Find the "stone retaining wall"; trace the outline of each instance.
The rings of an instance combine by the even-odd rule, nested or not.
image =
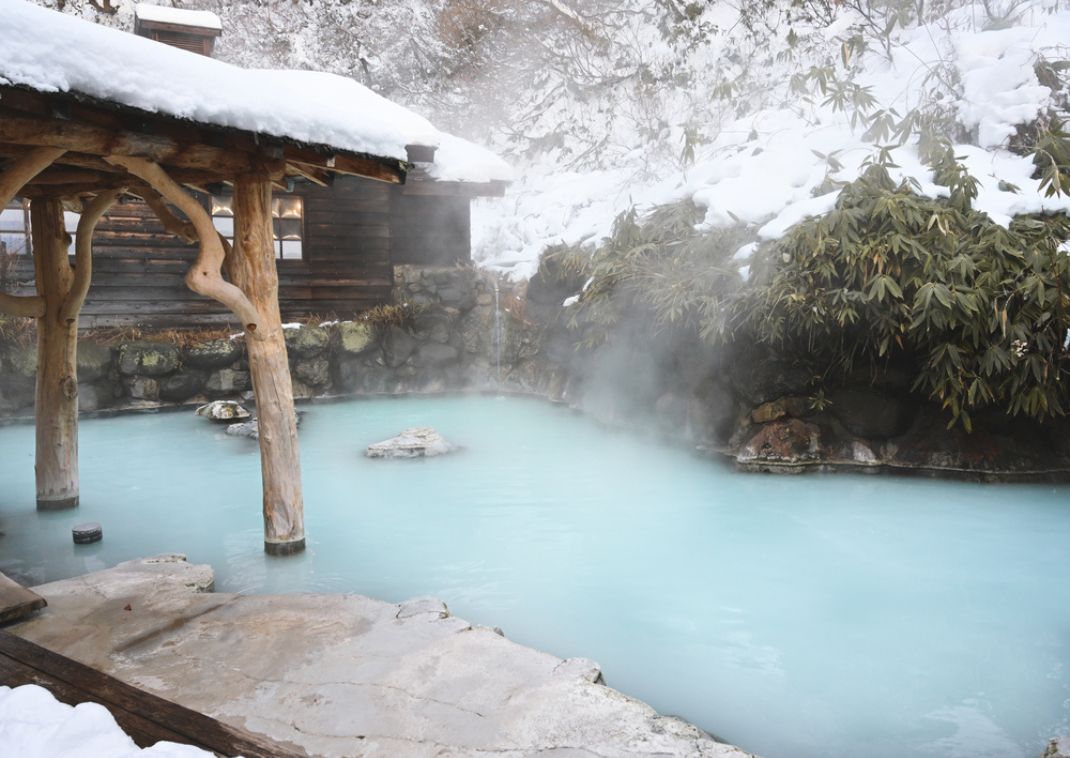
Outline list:
[[[485,389],[497,387],[497,345],[504,341],[495,337],[495,279],[470,268],[399,266],[395,272],[394,305],[372,311],[365,320],[287,325],[285,333],[295,397]],[[78,353],[79,402],[81,411],[146,407],[240,398],[252,389],[243,334],[198,339],[196,333],[149,335],[130,341],[102,340],[91,332],[80,339]],[[32,417],[36,366],[36,347],[24,342],[0,343],[0,416]]]

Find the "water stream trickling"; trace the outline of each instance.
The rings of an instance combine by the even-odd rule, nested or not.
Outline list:
[[[459,397],[371,400],[309,406],[301,434],[309,550],[301,556],[274,560],[262,554],[258,448],[184,412],[82,422],[81,442],[82,506],[72,513],[37,513],[33,507],[33,429],[23,426],[0,429],[0,572],[39,582],[102,568],[135,556],[178,550],[216,567],[218,590],[250,592],[358,592],[394,601],[421,595],[441,596],[461,618],[502,627],[510,638],[564,656],[586,656],[602,663],[607,683],[768,758],[1037,758],[1047,737],[1070,729],[1070,486],[982,485],[863,475],[777,477],[736,473],[729,467],[627,434],[615,434],[561,408],[518,398]],[[370,461],[359,455],[364,445],[426,423],[466,448],[456,456],[424,461]],[[71,544],[70,526],[89,520],[102,522],[105,541],[88,547]]]
[[[496,379],[498,388],[500,388],[502,380],[501,367],[501,350],[502,346],[501,317],[499,286],[498,282],[495,278],[494,283],[494,346],[496,365]]]

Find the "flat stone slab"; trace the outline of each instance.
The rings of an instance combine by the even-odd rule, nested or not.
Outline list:
[[[528,756],[542,752],[559,756],[708,756],[744,758],[749,754],[724,744],[680,719],[658,715],[651,707],[603,685],[597,665],[584,659],[565,660],[510,642],[493,629],[475,626],[450,615],[444,603],[427,597],[395,605],[357,595],[243,595],[210,592],[212,571],[175,555],[128,562],[108,570],[36,587],[49,606],[34,618],[8,628],[10,632],[217,719],[321,756]]]

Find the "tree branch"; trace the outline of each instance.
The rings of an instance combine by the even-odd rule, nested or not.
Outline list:
[[[62,320],[70,322],[77,318],[83,306],[90,287],[92,274],[92,238],[99,220],[115,202],[122,193],[123,189],[115,189],[98,194],[83,211],[79,219],[76,233],[75,252],[75,266],[73,282],[62,306],[60,316]]]
[[[177,236],[187,243],[197,242],[197,231],[193,224],[188,221],[181,220],[172,213],[161,196],[150,187],[137,187],[136,191],[154,212],[166,230]]]
[[[221,272],[225,254],[219,235],[205,209],[178,184],[156,163],[139,157],[113,155],[104,159],[113,164],[121,166],[134,175],[146,182],[165,199],[179,209],[192,223],[199,241],[199,254],[186,275],[186,283],[193,291],[216,300],[224,305],[238,317],[249,337],[262,338],[256,331],[260,316],[256,308],[239,288],[224,279]]]
[[[5,293],[0,293],[0,314],[19,317],[39,318],[45,314],[45,302],[41,296],[16,296]]]

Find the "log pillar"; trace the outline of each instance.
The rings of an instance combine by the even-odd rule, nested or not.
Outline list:
[[[227,271],[232,281],[245,295],[259,314],[258,320],[247,327],[247,347],[253,387],[256,398],[262,471],[265,552],[278,555],[300,552],[305,546],[303,503],[296,419],[287,353],[278,299],[278,279],[273,240],[270,181],[262,179],[239,179],[234,188],[235,245],[227,260]]]
[[[35,396],[36,446],[36,500],[38,509],[51,510],[76,507],[79,499],[77,416],[78,412],[76,366],[77,336],[77,318],[66,318],[65,304],[74,282],[74,275],[68,259],[69,238],[65,231],[62,202],[52,198],[33,199],[31,206],[31,229],[36,288],[44,303],[44,313],[37,321],[37,371]]]

